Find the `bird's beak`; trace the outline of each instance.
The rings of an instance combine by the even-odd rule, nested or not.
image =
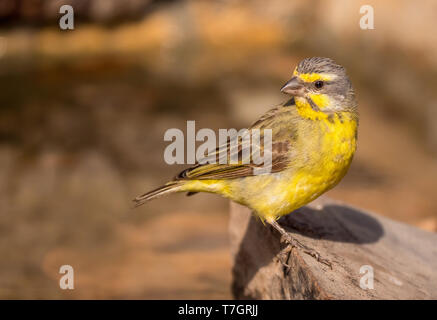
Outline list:
[[[304,87],[302,82],[298,77],[294,76],[281,88],[281,92],[292,95],[293,96],[303,96],[304,94]]]

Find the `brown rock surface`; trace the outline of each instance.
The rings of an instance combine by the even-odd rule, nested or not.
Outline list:
[[[318,262],[313,258],[295,249],[291,251],[287,262],[290,268],[285,267],[282,263],[287,257],[285,244],[280,244],[279,233],[257,220],[247,208],[235,204],[231,204],[231,219],[230,224],[231,248],[234,259],[233,274],[233,293],[236,298],[253,299],[437,299],[437,251],[435,247],[437,235],[417,228],[347,206],[329,199],[323,198],[279,220],[280,224],[292,233],[294,237],[304,244],[316,250],[332,263],[332,269]],[[360,280],[366,273],[360,274],[360,268],[365,265],[372,266],[374,274],[374,289],[364,289],[360,288]]]

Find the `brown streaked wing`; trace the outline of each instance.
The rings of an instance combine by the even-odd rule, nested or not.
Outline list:
[[[217,163],[207,164],[197,164],[181,172],[174,180],[191,180],[232,179],[250,176],[254,176],[254,168],[263,167],[254,163],[251,152],[249,161],[242,161],[245,154],[241,137],[238,142],[238,147],[231,148],[231,140],[225,145],[216,149],[214,153],[208,156],[208,158],[215,158]],[[284,117],[283,112],[288,108],[281,105],[271,110],[266,113],[249,127],[249,133],[251,129],[260,129],[261,133],[260,145],[255,144],[260,150],[260,155],[264,154],[263,141],[263,129],[267,129],[271,128],[273,136],[272,151],[272,167],[270,172],[279,172],[285,169],[289,163],[292,146],[292,132],[290,132],[290,123],[287,128],[278,130],[276,126],[284,124],[288,117]],[[233,155],[238,152],[238,163],[234,164],[228,164],[231,157],[230,149]],[[227,164],[220,164],[219,160],[227,157]]]

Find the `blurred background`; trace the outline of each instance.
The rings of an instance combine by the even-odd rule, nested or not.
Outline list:
[[[360,111],[359,147],[348,176],[327,196],[433,232],[437,231],[437,59],[437,34],[434,30],[437,16],[437,1],[355,1],[223,0],[219,1],[95,0],[0,0],[0,298],[115,298],[120,299],[231,298],[231,259],[228,242],[228,201],[213,195],[201,194],[188,198],[181,194],[159,199],[136,210],[130,210],[132,198],[167,181],[184,167],[166,165],[162,156],[168,143],[162,139],[168,128],[186,129],[186,120],[196,120],[196,128],[245,128],[269,108],[287,99],[279,91],[301,58],[326,55],[346,67],[356,89]],[[75,13],[74,30],[61,31],[58,24],[61,4],[72,4]],[[59,268],[65,264],[73,265],[75,273],[75,290],[61,290]],[[360,6],[373,5],[375,30],[360,30]]]

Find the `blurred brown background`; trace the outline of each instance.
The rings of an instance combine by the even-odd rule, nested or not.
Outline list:
[[[437,231],[437,90],[437,34],[434,30],[437,13],[437,1],[300,1],[278,0],[233,1],[73,0],[1,0],[0,9],[0,298],[230,298],[231,264],[227,235],[228,201],[213,195],[201,194],[188,198],[180,194],[160,199],[133,211],[129,209],[133,197],[167,181],[183,167],[165,165],[163,152],[168,143],[163,141],[164,132],[171,127],[185,130],[187,120],[196,120],[196,128],[244,128],[271,107],[287,99],[278,91],[301,58],[312,56],[329,56],[346,67],[357,91],[361,116],[358,151],[350,171],[338,187],[328,193],[331,197],[431,231]],[[61,31],[58,26],[59,6],[70,3],[75,10],[75,31]],[[59,288],[59,266],[71,264],[75,271],[75,290],[64,291]],[[375,30],[359,29],[360,6],[371,4],[375,12]]]

